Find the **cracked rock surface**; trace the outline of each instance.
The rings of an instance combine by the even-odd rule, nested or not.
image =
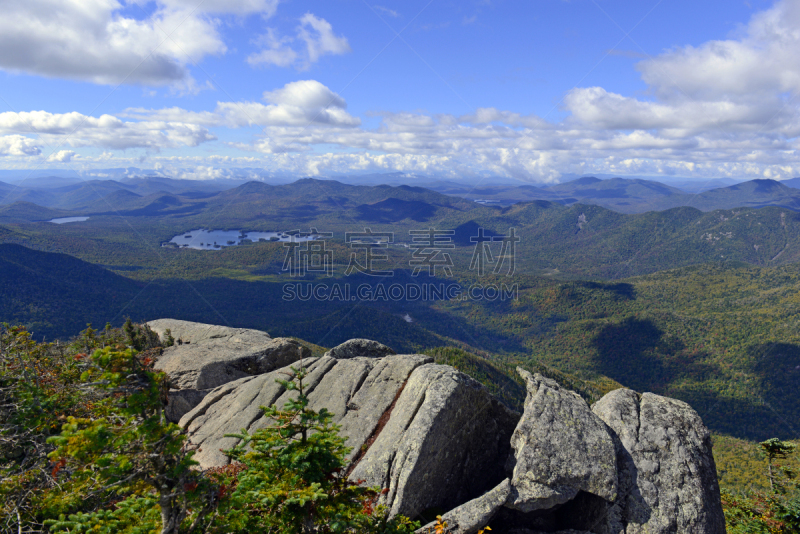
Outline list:
[[[616,453],[612,438],[606,426],[591,410],[585,401],[576,393],[562,388],[554,381],[538,374],[533,375],[518,367],[518,373],[525,379],[528,393],[524,406],[524,413],[512,436],[511,443],[514,450],[513,464],[512,489],[507,506],[523,512],[551,508],[575,498],[580,490],[612,502],[617,496]]]
[[[271,338],[267,333],[255,330],[233,328],[167,319],[161,319],[147,324],[163,339],[168,328],[176,340],[181,339],[184,343],[166,348],[155,364],[155,369],[166,373],[170,379],[169,401],[166,409],[167,417],[175,423],[186,413],[197,405],[211,389],[244,377],[265,373],[288,365],[309,355],[310,351],[291,338]]]
[[[510,450],[509,439],[519,416],[497,400],[480,384],[468,376],[446,365],[427,364],[417,369],[411,374],[386,426],[351,474],[351,479],[364,480],[368,486],[379,486],[389,490],[385,497],[392,513],[414,517],[431,507],[451,508],[480,495],[504,479],[503,466]]]
[[[709,433],[698,414],[685,402],[649,393],[640,394],[627,389],[619,389],[608,393],[591,408],[615,433],[620,474],[620,496],[609,511],[607,533],[640,534],[694,533],[717,534],[725,533],[725,524]]]
[[[389,489],[382,499],[393,513],[414,516],[431,507],[452,507],[483,493],[502,480],[504,463],[510,450],[509,439],[519,416],[494,399],[482,385],[451,367],[432,364],[430,357],[419,355],[395,355],[381,358],[356,357],[342,360],[329,357],[309,358],[295,364],[305,366],[309,373],[304,381],[311,410],[329,409],[352,450],[347,458],[352,464],[351,480],[365,480],[365,485]],[[290,394],[275,379],[291,379],[289,367],[262,375],[243,378],[212,390],[179,424],[188,430],[190,442],[201,447],[194,458],[205,468],[226,465],[230,459],[220,451],[237,446],[239,439],[225,436],[246,429],[252,432],[269,424],[259,406],[282,405]]]

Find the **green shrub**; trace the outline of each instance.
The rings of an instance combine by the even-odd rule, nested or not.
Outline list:
[[[388,520],[386,508],[376,505],[380,492],[347,479],[345,438],[339,435],[339,427],[332,423],[332,415],[325,408],[317,412],[309,409],[303,381],[307,374],[306,369],[292,369],[294,376],[291,381],[279,381],[287,390],[296,394],[280,409],[274,406],[261,408],[273,424],[250,434],[243,430],[237,437],[242,439],[241,444],[227,453],[241,466],[228,481],[234,488],[229,498],[222,505],[225,520],[218,532],[268,532],[278,534],[313,533],[392,533],[413,532],[419,525],[401,517]]]

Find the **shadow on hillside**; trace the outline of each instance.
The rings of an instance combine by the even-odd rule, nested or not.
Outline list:
[[[358,286],[371,285],[368,295],[377,295],[378,278],[353,275],[349,277],[324,281],[289,279],[285,283],[240,281],[223,278],[212,278],[188,282],[180,280],[161,280],[150,285],[124,310],[134,320],[151,320],[162,317],[265,330],[274,336],[292,336],[329,347],[353,338],[369,338],[385,343],[399,352],[413,353],[423,349],[446,344],[440,336],[445,336],[491,352],[519,352],[525,350],[520,339],[505,335],[499,330],[447,311],[434,308],[433,303],[443,299],[421,298],[413,302],[379,298],[372,302],[356,298]],[[442,297],[446,298],[446,286],[456,284],[451,280],[422,276],[414,278],[398,271],[397,276],[383,283],[383,295],[390,295],[389,285],[423,282],[445,288]],[[349,285],[350,289],[345,300],[314,297],[312,292],[321,285]],[[323,297],[333,295],[331,290],[319,291]]]
[[[798,381],[800,381],[800,345],[785,343],[766,343],[751,346],[747,348],[747,355],[754,362],[752,368],[758,375],[769,381],[772,386],[778,388],[784,388],[797,389]]]
[[[664,332],[648,318],[644,320],[631,317],[618,324],[610,324],[601,329],[590,342],[598,352],[595,363],[596,371],[638,391],[652,390],[657,387],[666,385],[672,378],[663,361],[654,354],[657,347],[661,344]]]
[[[782,439],[797,439],[800,435],[797,431],[796,419],[792,420],[791,414],[776,413],[770,405],[759,402],[758,397],[752,395],[747,399],[725,396],[715,391],[694,389],[667,392],[667,396],[677,398],[687,403],[694,408],[711,431],[753,441],[762,441],[775,437]]]
[[[636,300],[636,291],[634,286],[629,283],[617,283],[613,284],[594,282],[582,282],[583,286],[588,288],[609,291],[621,298],[625,300]]]
[[[140,216],[144,217],[149,216],[195,215],[201,213],[207,204],[203,202],[181,205],[179,201],[178,203],[156,201],[144,207],[140,208],[126,210],[89,213],[90,216]]]
[[[750,346],[745,351],[753,363],[752,370],[762,381],[762,392],[761,397],[765,406],[774,417],[780,418],[795,438],[800,436],[800,424],[797,419],[800,412],[800,398],[797,394],[800,389],[800,345],[787,343],[767,343]]]
[[[306,222],[317,218],[320,214],[319,207],[313,204],[307,204],[303,205],[299,205],[286,208],[282,208],[279,212],[278,216],[285,219],[289,219],[296,223]]]
[[[364,220],[369,222],[384,223],[388,223],[400,221],[408,219],[420,222],[428,221],[436,212],[436,207],[430,204],[419,201],[410,201],[394,198],[390,198],[373,204],[364,204],[355,208],[358,220]]]
[[[481,226],[474,221],[468,221],[455,228],[453,238],[453,242],[458,245],[472,247],[476,247]],[[483,228],[483,234],[485,239],[490,239],[493,237],[501,235],[489,228]],[[472,241],[474,237],[476,241]]]
[[[347,205],[351,203],[351,199],[345,196],[330,196],[325,199],[320,202],[320,203],[328,205],[343,210]]]
[[[595,370],[635,390],[659,392],[666,390],[676,380],[687,378],[694,382],[701,382],[713,379],[718,373],[716,366],[708,363],[709,354],[702,351],[689,351],[680,339],[666,336],[659,326],[649,319],[641,319],[630,317],[619,323],[606,325],[592,338],[591,343],[597,351],[595,362]]]
[[[691,405],[711,430],[744,439],[763,440],[773,437],[787,439],[800,437],[800,426],[797,415],[800,411],[800,400],[795,393],[800,389],[800,345],[778,343],[755,345],[746,349],[751,370],[761,380],[752,384],[751,388],[737,396],[735,388],[730,388],[720,381],[720,368],[707,362],[710,357],[706,352],[689,352],[680,340],[666,339],[663,331],[651,320],[632,317],[620,323],[607,325],[594,336],[590,343],[596,349],[595,370],[639,392],[650,392],[676,398]]]

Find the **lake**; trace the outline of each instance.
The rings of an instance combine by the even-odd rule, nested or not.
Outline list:
[[[245,239],[253,242],[264,241],[289,242],[293,237],[284,232],[245,232],[234,230],[229,231],[221,230],[207,230],[199,229],[180,234],[172,238],[169,243],[173,243],[182,248],[189,248],[201,250],[217,250],[223,247],[240,245]],[[317,235],[294,236],[294,241],[299,242],[315,240]]]
[[[61,224],[75,222],[81,222],[85,221],[89,219],[89,217],[65,217],[63,218],[59,218],[53,219],[47,222],[58,224]]]

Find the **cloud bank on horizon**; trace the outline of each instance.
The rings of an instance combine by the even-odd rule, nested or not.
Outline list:
[[[448,31],[449,23],[426,22],[424,9],[415,18],[408,5],[347,4],[349,10],[360,10],[364,19],[348,25],[342,13],[286,12],[278,0],[28,0],[5,3],[0,21],[0,102],[8,109],[0,113],[0,165],[7,169],[63,166],[77,170],[149,164],[168,174],[171,169],[198,169],[197,177],[208,176],[208,169],[243,166],[301,175],[399,171],[450,176],[502,175],[537,182],[555,181],[563,174],[664,174],[695,177],[745,177],[788,178],[800,175],[800,108],[796,99],[800,88],[800,0],[780,0],[752,14],[722,39],[698,39],[695,45],[675,43],[650,55],[642,50],[629,65],[641,85],[622,91],[599,85],[552,86],[537,97],[538,85],[531,82],[513,103],[517,110],[494,106],[492,93],[479,95],[484,107],[468,107],[451,79],[434,71],[441,82],[427,100],[403,99],[358,87],[361,74],[382,64],[386,86],[414,83],[390,69],[399,49],[429,73],[434,69],[425,57],[460,53],[457,42],[426,48],[425,33]],[[92,111],[72,110],[64,87],[76,93],[89,86],[135,96],[105,113],[89,101],[80,104]],[[474,13],[452,13],[465,29],[484,23],[484,36],[500,30],[477,6]],[[539,98],[554,103],[554,113],[531,113],[527,99]],[[385,30],[382,42],[370,44],[375,36],[358,34],[364,20]],[[448,99],[464,103],[465,113],[436,109],[436,103]],[[215,80],[205,65],[225,65],[226,81]],[[8,103],[17,96],[37,107],[17,110]],[[36,88],[35,96],[14,94]],[[607,51],[596,65],[616,54]],[[360,47],[370,49],[356,58]]]

